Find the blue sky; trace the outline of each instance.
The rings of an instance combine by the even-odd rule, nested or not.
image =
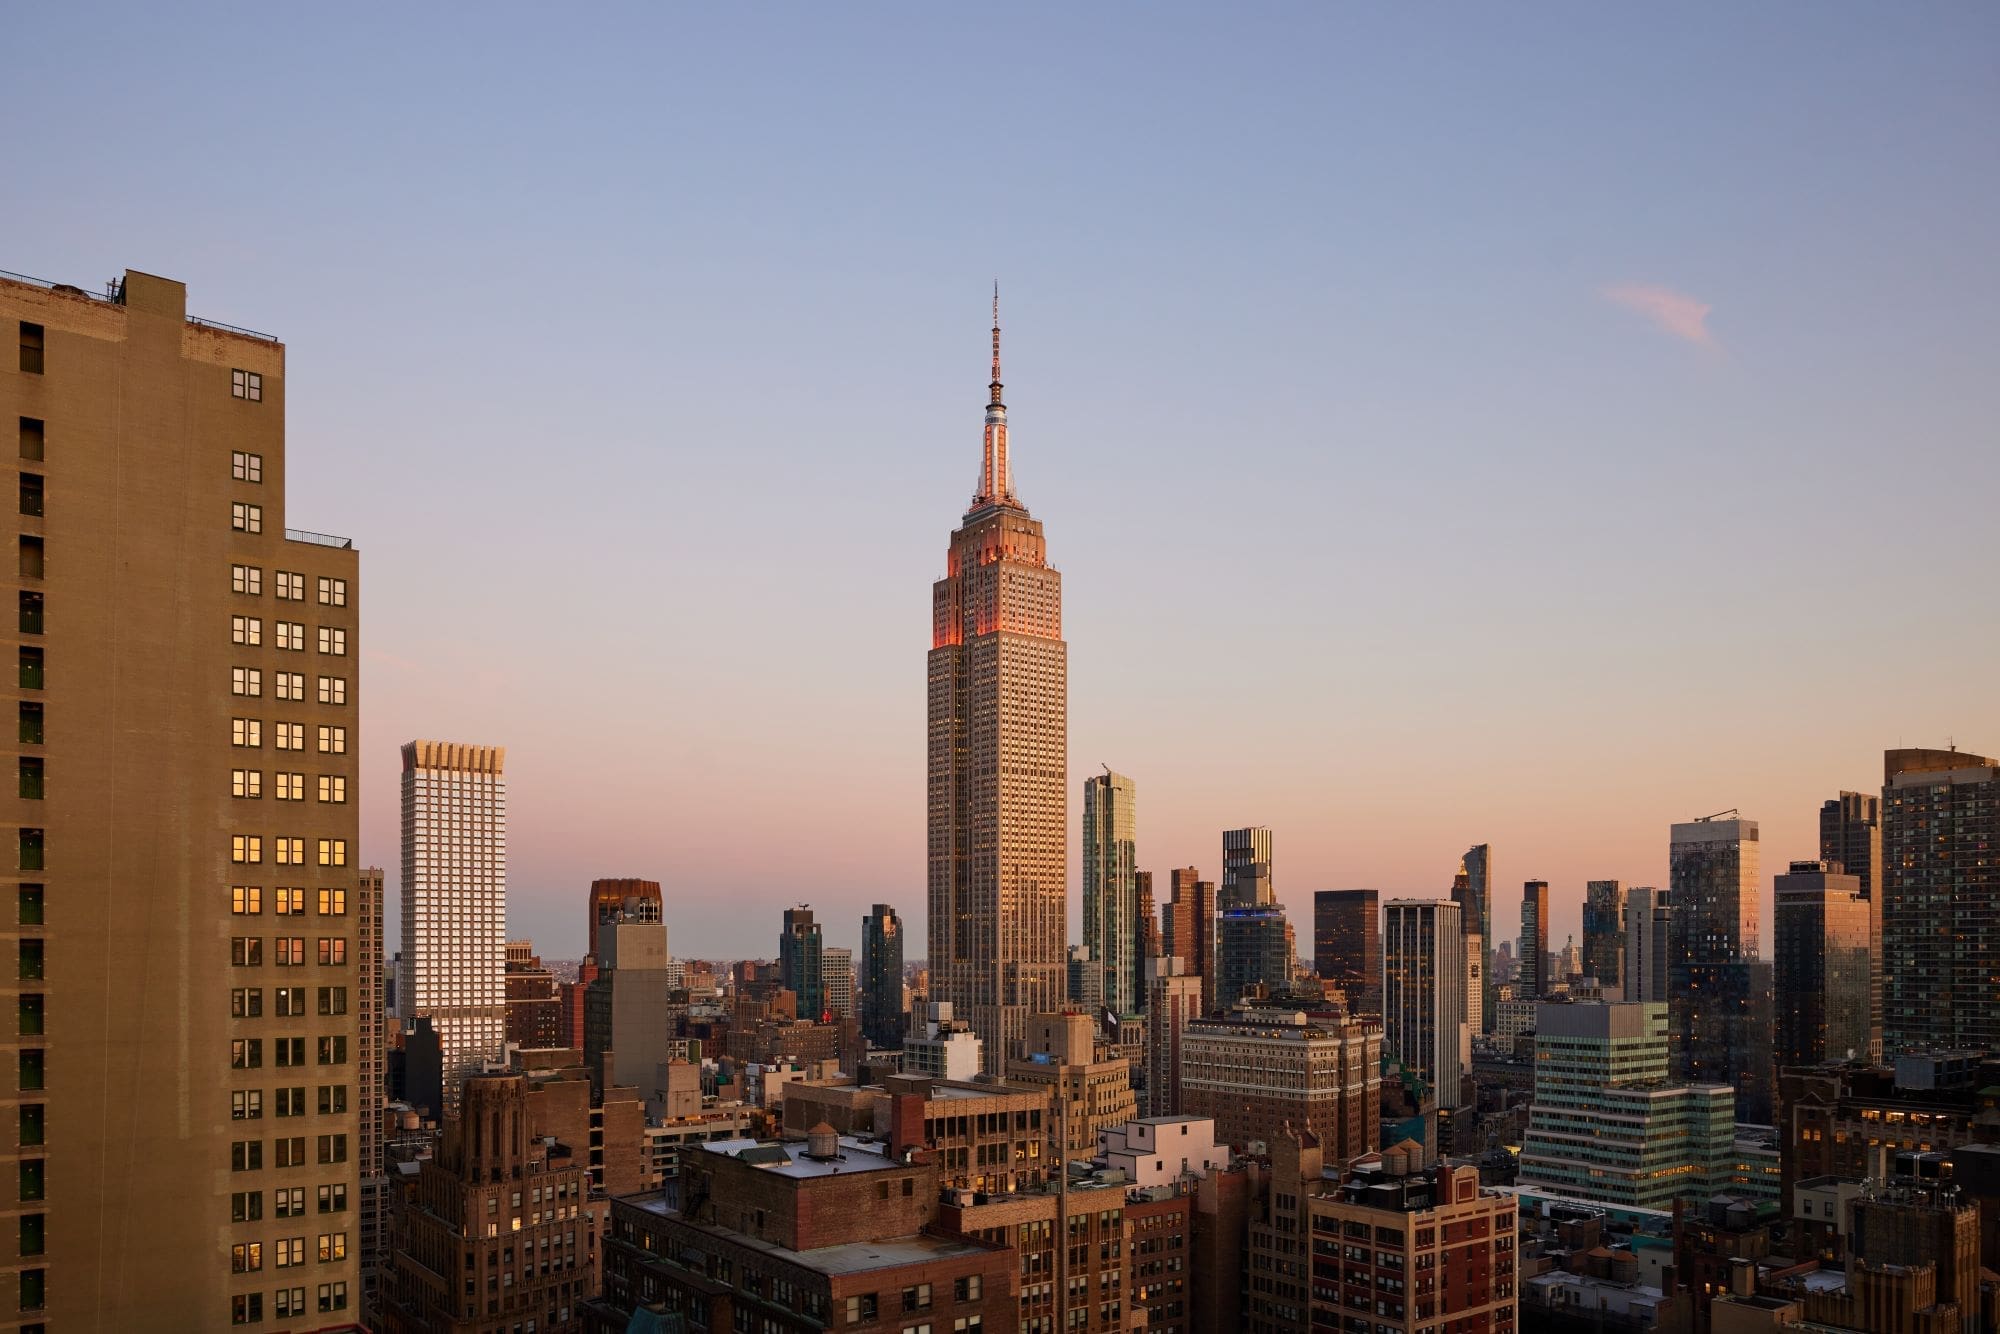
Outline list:
[[[1992,685],[2000,205],[2000,13],[1988,5],[1808,6],[827,6],[426,9],[37,7],[8,17],[17,59],[0,159],[12,194],[0,267],[93,286],[128,266],[185,279],[195,313],[278,333],[289,344],[290,523],[355,536],[364,551],[365,843],[395,871],[395,745],[420,734],[510,746],[514,928],[557,956],[579,950],[582,886],[595,874],[662,878],[677,953],[770,953],[782,905],[810,900],[848,945],[869,902],[897,902],[922,940],[922,674],[929,592],[976,471],[989,282],[1002,280],[1017,479],[1066,578],[1074,779],[1107,762],[1139,781],[1142,866],[1217,865],[1222,827],[1273,824],[1281,894],[1299,914],[1317,887],[1441,893],[1467,843],[1495,842],[1501,882],[1549,878],[1560,942],[1589,878],[1663,879],[1668,822],[1735,805],[1764,822],[1766,875],[1810,854],[1819,799],[1879,783],[1879,751],[1902,742],[2000,748]]]

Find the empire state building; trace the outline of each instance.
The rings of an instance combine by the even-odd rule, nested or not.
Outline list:
[[[1006,408],[1002,400],[998,298],[995,292],[990,398],[986,408],[982,465],[971,505],[951,538],[946,575],[934,584],[932,645],[928,660],[928,905],[931,1000],[949,1002],[985,1042],[985,1069],[998,1074],[1032,1013],[1059,1010],[1065,997],[1067,774],[1066,646],[1061,629],[1061,576],[1047,562],[1043,529],[1017,497],[1009,459]]]

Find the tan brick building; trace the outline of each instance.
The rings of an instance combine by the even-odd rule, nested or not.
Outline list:
[[[0,278],[0,431],[17,463],[15,673],[8,678],[17,740],[0,872],[11,897],[0,968],[15,996],[5,1197],[14,1216],[0,1261],[0,1328],[339,1328],[359,1318],[358,765],[359,566],[351,542],[287,528],[284,347],[275,338],[189,319],[183,284],[131,271],[99,298],[76,289]]]
[[[1379,1148],[1382,1028],[1379,1022],[1355,1020],[1334,1009],[1322,1014],[1274,1009],[1237,1009],[1228,1015],[1189,1021],[1181,1036],[1180,1098],[1182,1114],[1214,1118],[1218,1141],[1240,1148],[1271,1140],[1286,1127],[1313,1133],[1323,1145],[1328,1163],[1346,1162]]]

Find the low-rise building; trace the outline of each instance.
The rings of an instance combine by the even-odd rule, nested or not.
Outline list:
[[[1051,1145],[1066,1132],[1067,1143],[1059,1145],[1059,1158],[1088,1158],[1095,1151],[1101,1131],[1125,1124],[1137,1115],[1137,1099],[1131,1083],[1129,1062],[1121,1058],[1099,1059],[1095,1022],[1091,1014],[1061,1014],[1030,1015],[1022,1056],[1006,1064],[1007,1082],[1019,1086],[1048,1089],[1059,1115],[1049,1125]]]
[[[1229,1166],[1228,1148],[1215,1144],[1215,1127],[1212,1119],[1188,1116],[1143,1117],[1099,1132],[1098,1163],[1123,1173],[1129,1184],[1142,1189],[1175,1185]]]

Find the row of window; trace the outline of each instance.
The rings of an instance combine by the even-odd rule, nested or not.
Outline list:
[[[17,1052],[18,1089],[32,1093],[46,1088],[45,1051],[25,1047]],[[40,324],[20,323],[20,370],[39,375],[44,371],[44,330]],[[46,1270],[30,1269],[18,1273],[18,1307],[23,1312],[42,1310],[46,1299]],[[44,1143],[45,1107],[41,1104],[20,1104],[17,1113],[18,1144],[31,1147]],[[45,1198],[43,1160],[23,1160],[18,1167],[18,1199],[28,1203]],[[44,1215],[23,1214],[19,1223],[19,1255],[38,1256],[45,1252]],[[17,862],[22,869],[39,869],[43,863],[43,831],[23,829],[17,833]],[[44,453],[44,422],[23,416],[19,420],[20,457],[40,460]],[[24,534],[20,540],[19,573],[25,578],[40,578],[44,573],[42,539]],[[23,472],[19,484],[20,511],[27,516],[44,514],[43,477]],[[23,690],[43,688],[43,653],[38,647],[20,649],[20,685]],[[18,891],[19,922],[31,926],[42,925],[42,886],[21,884]],[[19,976],[24,981],[42,977],[42,940],[28,937],[19,943]],[[42,760],[24,756],[19,762],[20,796],[31,799],[43,797]],[[21,996],[19,1033],[38,1037],[43,1031],[43,996]],[[42,744],[42,706],[24,701],[19,707],[22,744]],[[20,601],[20,631],[25,634],[43,633],[41,595],[23,592]]]
[[[231,861],[237,864],[262,864],[264,837],[257,835],[233,835],[231,842]],[[303,838],[281,836],[273,839],[275,864],[284,865],[306,865],[305,842]],[[343,839],[320,839],[316,841],[317,865],[323,867],[347,865],[347,841]]]
[[[263,771],[242,769],[231,771],[231,792],[235,799],[260,799],[263,792]],[[322,803],[343,804],[347,801],[347,778],[339,775],[318,775],[317,780],[317,799]],[[276,800],[301,801],[305,799],[304,775],[296,772],[279,772],[274,774]]]
[[[264,571],[262,567],[247,565],[232,565],[232,592],[252,596],[262,596]],[[347,605],[347,581],[343,578],[321,576],[316,581],[317,601],[324,606],[343,607]],[[304,601],[305,597],[304,574],[280,570],[274,572],[274,595],[280,600]]]
[[[262,1119],[264,1094],[261,1089],[231,1091],[231,1116],[234,1121]],[[280,1118],[308,1115],[304,1086],[274,1089],[275,1115]],[[318,1086],[318,1115],[344,1114],[347,1110],[348,1090],[346,1085]]]
[[[231,888],[232,915],[260,915],[263,911],[264,891],[261,886],[236,885]],[[271,890],[273,914],[303,916],[305,912],[305,888],[279,886]],[[347,912],[347,891],[343,888],[320,888],[317,892],[317,911],[320,916],[345,916]]]
[[[243,1140],[231,1142],[231,1172],[263,1171],[263,1140]],[[276,1138],[272,1141],[274,1166],[281,1168],[306,1166],[306,1136]],[[321,1165],[346,1162],[348,1158],[348,1135],[341,1133],[316,1136],[316,1161]]]
[[[231,937],[231,962],[234,967],[261,967],[264,963],[263,939],[259,937]],[[301,937],[277,937],[272,939],[274,964],[280,967],[293,967],[306,965],[305,940]],[[347,940],[337,937],[320,937],[317,942],[316,962],[322,966],[340,966],[346,964]]]
[[[269,1244],[276,1268],[297,1267],[307,1263],[304,1237],[276,1239]],[[232,1273],[260,1272],[263,1268],[265,1242],[245,1242],[232,1246]],[[318,1234],[317,1257],[319,1263],[334,1263],[344,1261],[347,1255],[347,1233]]]
[[[261,1323],[265,1317],[262,1293],[239,1294],[231,1299],[231,1325],[248,1325]],[[274,1316],[278,1318],[304,1317],[307,1313],[304,1287],[287,1288],[274,1291],[272,1306]],[[344,1311],[348,1305],[347,1285],[344,1281],[317,1285],[317,1310],[321,1313]]]
[[[232,1193],[232,1222],[260,1222],[264,1216],[264,1192],[259,1190]],[[280,1187],[272,1192],[275,1218],[304,1217],[306,1213],[305,1187]],[[345,1212],[348,1206],[347,1184],[340,1182],[320,1185],[317,1189],[317,1211],[321,1214]]]
[[[259,718],[232,717],[232,746],[244,748],[261,748],[263,744],[263,722]],[[318,752],[324,754],[345,754],[347,747],[347,728],[343,725],[319,725],[316,736]],[[275,749],[301,751],[306,749],[304,723],[278,722],[274,724]]]
[[[305,624],[279,620],[274,623],[276,647],[281,650],[303,652],[306,645]],[[261,646],[263,625],[260,617],[232,616],[231,634],[233,643],[248,646]],[[322,626],[317,628],[317,645],[320,653],[329,656],[347,656],[347,633],[345,628]]]
[[[307,700],[304,674],[280,670],[272,673],[274,697],[280,700],[303,702]],[[263,692],[263,672],[260,668],[238,666],[231,669],[231,694],[244,697],[261,697]],[[317,681],[318,703],[338,706],[346,704],[347,684],[345,677],[318,676]],[[250,639],[236,641],[254,644],[258,641],[257,631],[253,628]]]
[[[233,1069],[263,1069],[265,1038],[239,1038],[231,1040],[231,1060]],[[303,1068],[307,1063],[305,1057],[305,1037],[297,1036],[270,1039],[273,1049],[273,1065],[279,1068]],[[343,1065],[347,1063],[347,1040],[345,1036],[322,1036],[317,1039],[316,1066]]]
[[[272,989],[275,1015],[279,1017],[304,1017],[307,1013],[305,987],[277,987]],[[233,988],[231,992],[231,1018],[258,1018],[264,1014],[263,988]],[[317,1013],[322,1016],[347,1014],[347,987],[319,987],[317,991]]]

